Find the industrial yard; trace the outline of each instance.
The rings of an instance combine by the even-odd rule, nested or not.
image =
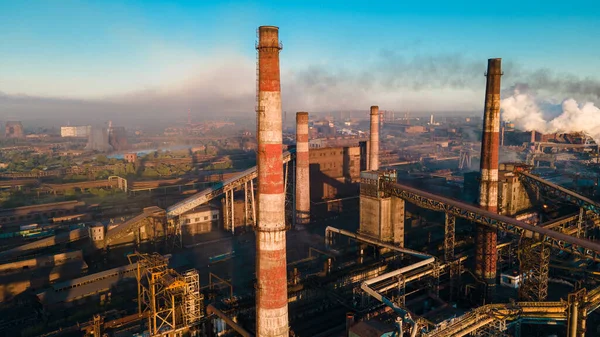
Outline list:
[[[250,336],[263,337],[372,337],[549,336],[585,337],[600,336],[600,149],[592,134],[524,129],[501,116],[502,80],[514,75],[504,71],[502,58],[489,58],[480,84],[485,91],[483,112],[476,116],[413,115],[377,105],[340,113],[296,112],[293,119],[283,110],[280,59],[283,54],[279,26],[259,26],[256,39],[256,112],[243,122],[224,120],[194,123],[188,109],[186,124],[161,125],[160,131],[129,130],[122,126],[61,126],[60,135],[48,133],[44,141],[29,135],[20,121],[7,121],[0,156],[5,163],[0,172],[2,204],[0,211],[0,336],[184,337]]]

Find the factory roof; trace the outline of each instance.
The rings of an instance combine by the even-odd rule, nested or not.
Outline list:
[[[350,336],[365,337],[374,337],[391,336],[391,334],[394,330],[393,326],[382,322],[373,320],[363,321],[359,322],[355,325],[350,328]]]
[[[38,298],[45,304],[54,304],[62,302],[68,302],[102,292],[106,291],[120,282],[134,280],[136,275],[137,263],[125,266],[114,268],[101,272],[84,276],[83,277],[67,281],[55,283],[49,288],[37,294]]]

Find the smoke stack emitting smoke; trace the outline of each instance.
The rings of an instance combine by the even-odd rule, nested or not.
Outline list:
[[[587,102],[581,105],[573,98],[565,99],[560,106],[557,104],[548,104],[549,102],[539,99],[531,93],[521,88],[516,88],[511,96],[502,100],[501,104],[503,121],[510,121],[514,123],[516,128],[526,131],[536,131],[542,133],[559,133],[582,132],[591,137],[600,145],[600,109],[592,102]]]

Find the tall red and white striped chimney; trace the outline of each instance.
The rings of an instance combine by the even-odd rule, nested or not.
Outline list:
[[[257,159],[258,181],[258,207],[256,239],[257,252],[256,259],[257,292],[256,301],[256,337],[285,337],[289,336],[287,284],[285,204],[283,170],[282,143],[282,115],[280,85],[279,53],[281,49],[278,36],[278,27],[270,26],[261,26],[258,31],[259,39],[257,46],[258,56],[258,75],[257,134],[258,148]]]
[[[369,165],[368,169],[374,171],[379,170],[379,110],[378,106],[371,106],[370,111],[370,134],[369,157]]]
[[[296,115],[296,189],[296,195],[295,199],[296,205],[296,225],[306,226],[310,221],[310,192],[309,169],[309,143],[308,139],[309,135],[309,128],[308,124],[309,116],[307,112],[298,112]]]
[[[500,58],[488,59],[485,105],[483,124],[483,132],[480,163],[481,173],[479,204],[484,209],[494,212],[498,212],[498,178],[499,156],[500,110],[500,92],[502,71]],[[497,231],[480,225],[477,230],[476,265],[476,274],[484,280],[487,285],[486,296],[488,300],[492,299],[496,282],[497,248]]]

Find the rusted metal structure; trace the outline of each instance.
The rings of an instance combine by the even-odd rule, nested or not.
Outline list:
[[[258,57],[257,127],[257,136],[258,150],[257,154],[258,190],[256,237],[257,254],[256,273],[257,278],[256,291],[256,336],[289,336],[287,287],[285,201],[282,149],[282,118],[280,84],[279,53],[282,48],[278,38],[279,28],[272,26],[261,26],[258,30],[258,42],[256,46]]]
[[[370,134],[369,157],[369,164],[368,169],[372,171],[377,171],[379,167],[379,106],[371,106],[370,111]]]
[[[203,296],[200,292],[198,271],[194,270],[189,270],[182,275],[167,266],[168,262],[166,258],[157,253],[149,254],[134,253],[128,256],[130,263],[137,264],[136,276],[138,284],[138,309],[139,317],[148,317],[148,330],[151,336],[160,335],[168,331],[172,331],[182,328],[188,328],[198,323],[204,315]]]
[[[520,271],[524,277],[519,288],[519,299],[526,301],[546,301],[548,294],[548,279],[550,256],[550,248],[542,242],[526,238],[521,238],[519,253]]]
[[[490,212],[497,212],[498,202],[498,177],[499,155],[500,111],[500,89],[502,72],[500,58],[488,59],[485,105],[483,124],[483,132],[480,167],[481,173],[479,205]],[[477,232],[476,263],[475,274],[486,282],[486,297],[488,301],[492,300],[496,281],[497,247],[497,234],[496,230],[478,225]]]
[[[296,225],[307,225],[310,221],[310,191],[309,168],[309,147],[308,136],[309,132],[308,121],[308,112],[298,112],[296,115],[296,186],[295,190],[296,212]]]

